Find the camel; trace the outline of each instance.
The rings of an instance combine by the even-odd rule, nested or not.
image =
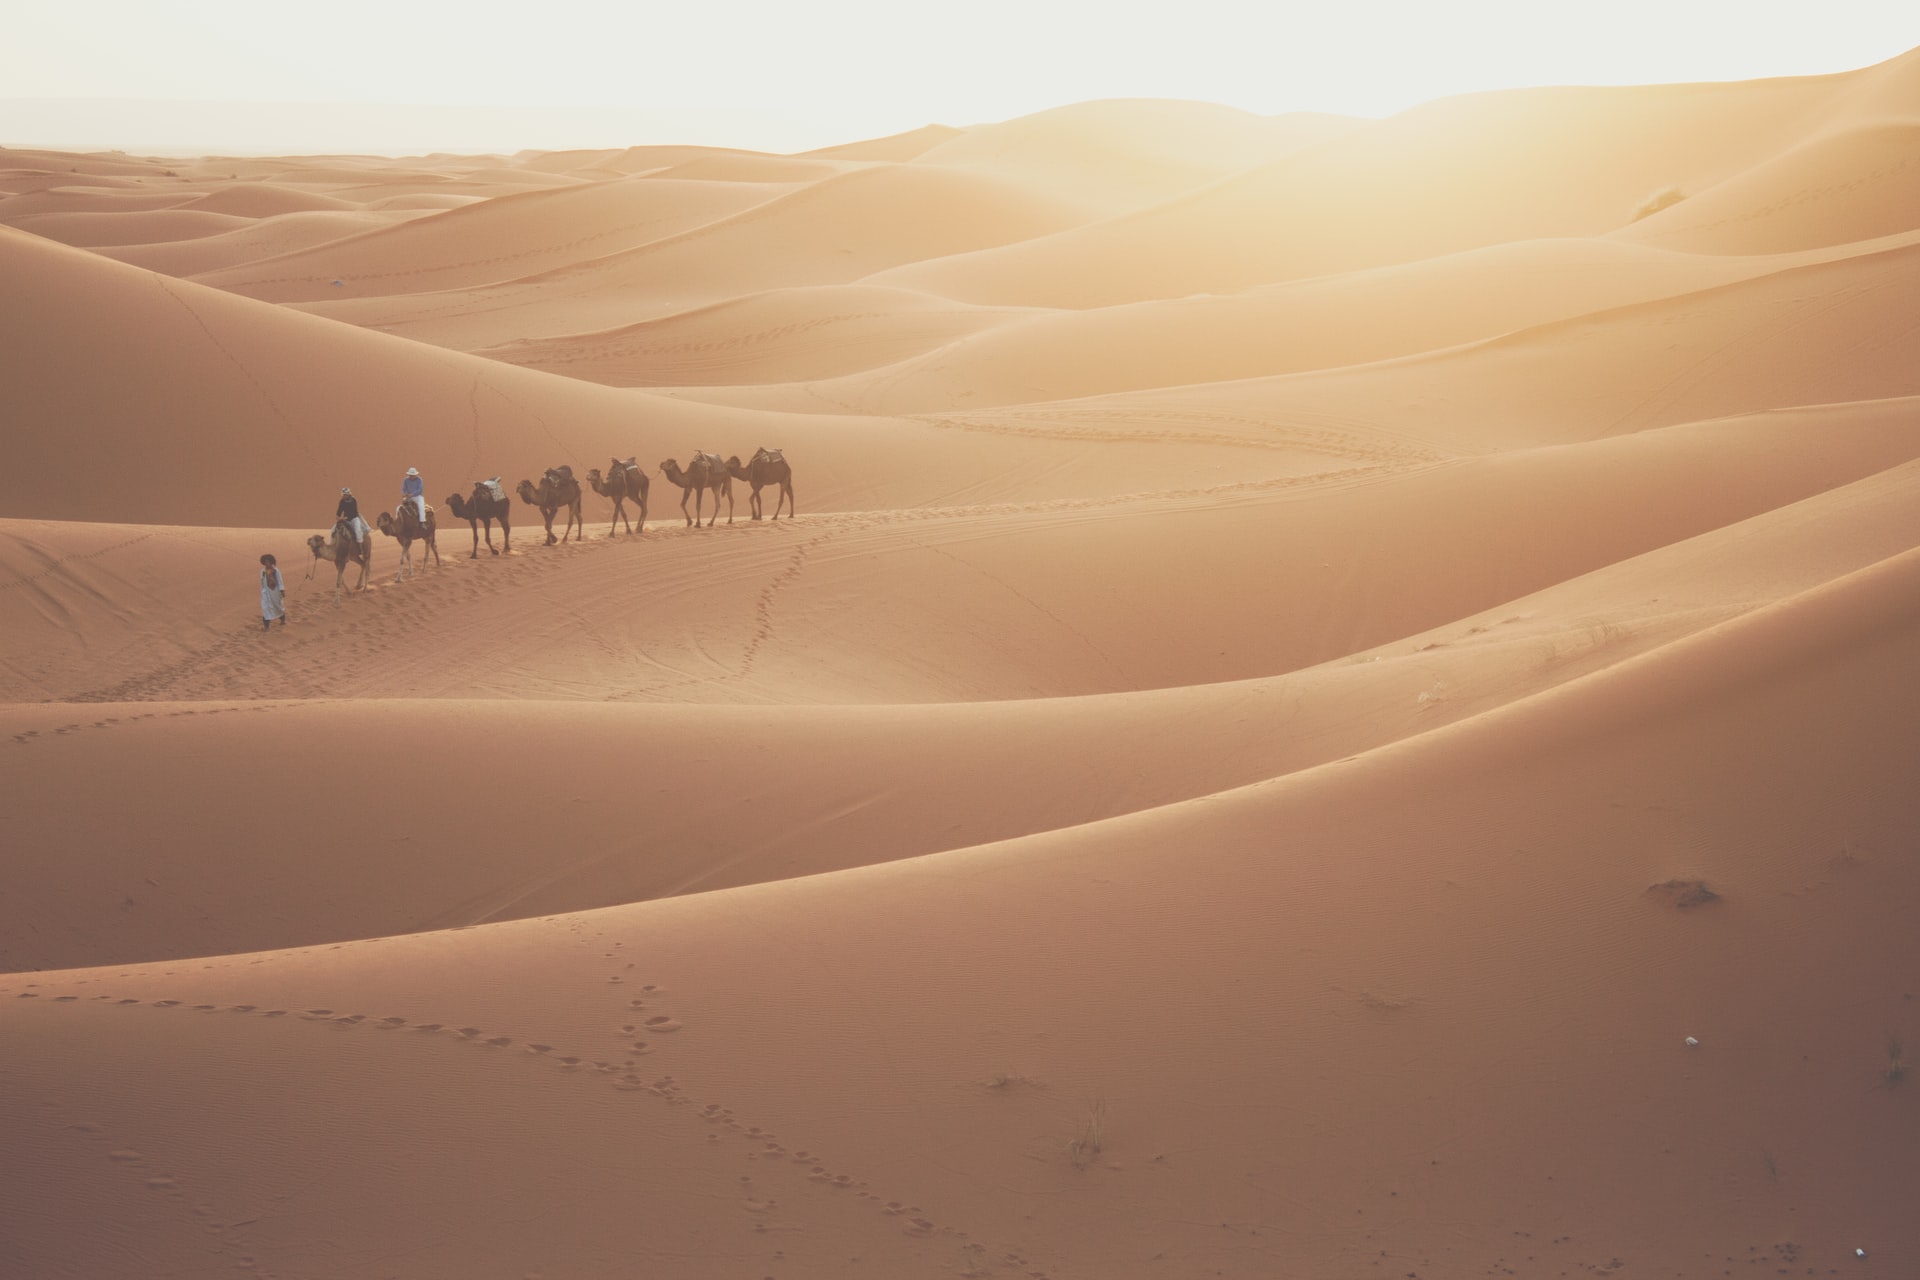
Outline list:
[[[381,532],[397,539],[400,544],[400,566],[395,580],[396,584],[412,576],[411,551],[412,544],[417,541],[424,543],[426,549],[423,554],[421,569],[425,568],[430,555],[436,567],[440,564],[435,537],[435,509],[428,505],[424,526],[421,524],[413,500],[408,500],[402,503],[398,519],[392,512],[380,511],[375,523]]]
[[[778,484],[781,491],[772,519],[777,521],[782,501],[786,505],[790,519],[794,515],[793,496],[790,467],[780,450],[770,450],[763,447],[758,449],[749,462],[743,465],[737,455],[729,458],[726,464],[731,476],[748,482],[751,486],[750,508],[754,522],[762,519],[761,487]]]
[[[346,565],[351,561],[360,565],[360,575],[353,590],[365,590],[370,572],[371,552],[372,544],[370,536],[363,540],[355,540],[339,523],[329,536],[313,535],[306,540],[314,558],[305,577],[310,580],[316,567],[324,559],[330,560],[336,565],[336,586],[334,602],[339,605],[344,588],[344,576]]]
[[[715,511],[705,527],[711,527],[718,515],[719,497],[724,493],[727,498],[730,525],[733,521],[732,475],[718,455],[696,452],[683,473],[675,459],[668,458],[659,465],[666,480],[684,489],[680,506],[685,517],[687,496],[694,496],[696,509],[686,522],[691,526],[698,526],[702,501],[707,490],[714,492]]]
[[[630,497],[634,499],[639,511],[640,534],[644,535],[650,481],[645,472],[636,466],[633,457],[623,461],[616,458],[611,460],[609,473],[604,482],[599,468],[591,469],[588,474],[589,485],[597,494],[611,499],[614,505],[614,520],[625,525],[628,533],[634,532],[625,515],[625,500]],[[609,537],[613,535],[615,525],[610,523]]]
[[[537,488],[531,480],[520,481],[516,491],[523,501],[540,509],[546,529],[546,546],[562,542],[571,534],[577,542],[584,536],[584,525],[581,515],[582,491],[578,481],[573,476],[569,467],[548,470]],[[554,537],[551,525],[562,507],[567,510],[568,522],[561,538]]]
[[[476,558],[480,539],[480,525],[485,524],[487,543],[490,553],[497,556],[500,552],[494,548],[491,538],[491,525],[496,519],[502,524],[504,549],[510,553],[510,526],[511,498],[503,495],[496,499],[487,482],[477,482],[470,498],[464,499],[458,494],[450,495],[446,502],[454,517],[469,522],[473,535],[473,549],[470,558]]]

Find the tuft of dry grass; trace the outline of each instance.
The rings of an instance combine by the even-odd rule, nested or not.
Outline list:
[[[1097,1098],[1088,1103],[1088,1112],[1075,1136],[1067,1145],[1068,1154],[1075,1167],[1085,1169],[1104,1149],[1107,1107],[1104,1098]]]
[[[1897,1035],[1889,1034],[1887,1041],[1887,1061],[1882,1075],[1889,1086],[1896,1086],[1904,1080],[1907,1069],[1903,1053],[1903,1046]]]
[[[1636,222],[1681,202],[1686,198],[1686,194],[1676,186],[1668,186],[1648,195],[1634,210],[1631,220]]]

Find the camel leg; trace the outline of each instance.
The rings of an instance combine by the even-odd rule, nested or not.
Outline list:
[[[543,508],[541,512],[546,532],[546,545],[551,546],[558,541],[552,532],[552,523],[558,510],[550,511]]]
[[[500,518],[503,532],[503,551],[510,553],[510,526],[509,517],[503,514]],[[488,543],[490,551],[492,550],[490,524],[488,530]]]
[[[794,515],[792,488],[790,482],[782,482],[780,495],[776,502],[776,511],[774,517],[777,521],[779,517],[780,502],[786,503],[787,513],[790,518]]]
[[[441,561],[437,551],[436,538],[430,533],[426,539],[426,551],[432,555],[435,566],[439,567]],[[425,568],[427,554],[423,554],[422,568]]]
[[[479,521],[470,521],[470,527],[473,537],[473,548],[470,558],[477,559],[477,554],[479,543]],[[488,534],[488,543],[490,551],[492,551],[489,523]]]
[[[729,524],[733,523],[734,517],[734,501],[730,483],[725,486],[724,492],[727,498],[728,508]],[[716,519],[718,510],[718,501],[719,495],[716,493]]]
[[[762,520],[762,511],[760,494],[761,486],[757,483],[751,486],[750,495],[750,504],[751,520],[756,521]]]

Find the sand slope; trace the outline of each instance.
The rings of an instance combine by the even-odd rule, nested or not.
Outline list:
[[[11,1139],[0,1274],[42,1277],[773,1277],[1906,1276],[1920,1269],[1915,1085],[1920,707],[1920,233],[1912,184],[1920,53],[1845,75],[1746,84],[1531,90],[1440,101],[1382,122],[1254,116],[1197,103],[1103,102],[783,156],[671,144],[497,156],[166,158],[0,153],[0,377],[11,393],[0,458],[0,1124]],[[618,456],[648,466],[651,518],[632,534],[589,492],[583,540],[548,546],[533,508],[516,502],[511,550],[490,556],[441,507],[440,560],[399,581],[397,544],[378,537],[369,588],[343,594],[303,548],[349,483],[377,510],[418,465],[435,500],[479,478]],[[785,448],[798,514],[688,525],[658,459]],[[290,625],[259,629],[259,554],[287,570]]]

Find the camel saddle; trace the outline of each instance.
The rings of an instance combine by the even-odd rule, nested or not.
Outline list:
[[[696,451],[693,460],[694,465],[704,461],[709,469],[715,471],[726,471],[726,462],[717,454]]]
[[[753,460],[784,461],[783,451],[779,449],[769,449],[761,447],[756,450]]]
[[[496,502],[502,502],[508,500],[501,478],[497,476],[481,482],[480,487],[484,488],[491,499]]]
[[[641,471],[637,464],[637,454],[624,460],[614,460],[615,467],[631,474],[637,474]]]
[[[557,487],[573,480],[573,474],[571,466],[564,464],[558,467],[546,469],[545,479],[552,485]]]

